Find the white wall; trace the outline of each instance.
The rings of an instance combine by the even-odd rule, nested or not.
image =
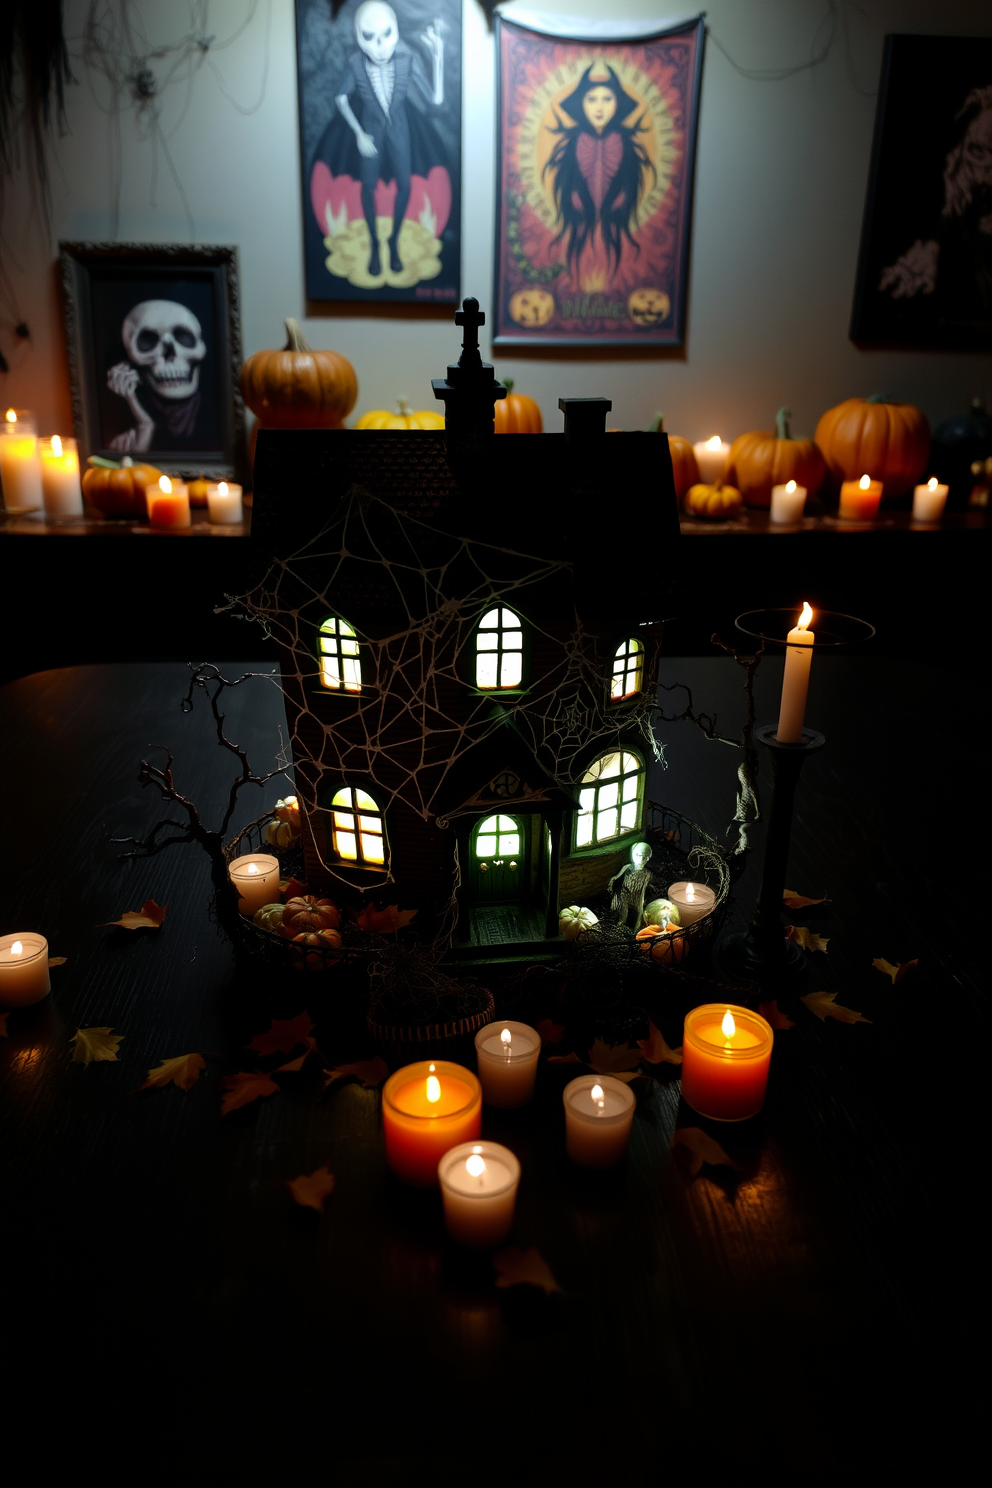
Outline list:
[[[498,374],[512,376],[543,405],[547,427],[560,428],[557,400],[562,394],[612,396],[615,424],[635,428],[663,408],[668,428],[695,438],[768,426],[778,405],[792,406],[796,432],[811,432],[820,412],[843,397],[877,391],[922,405],[933,422],[965,407],[976,392],[992,402],[992,358],[976,355],[859,351],[847,338],[883,41],[886,32],[992,35],[992,5],[979,0],[838,0],[839,35],[825,63],[779,83],[743,78],[710,41],[704,57],[686,351],[653,360],[553,355],[495,357]],[[243,116],[223,96],[216,73],[204,65],[189,89],[169,93],[162,119],[167,132],[178,124],[169,146],[195,221],[196,240],[239,244],[246,352],[283,343],[282,317],[305,319],[293,5],[286,0],[259,0],[255,17],[233,46],[209,54],[228,92],[244,106],[265,95],[259,110]],[[10,354],[10,332],[2,333],[13,371],[0,381],[0,400],[38,410],[42,429],[67,428],[70,420],[54,244],[42,230],[36,189],[23,171],[8,188],[3,226],[5,263],[33,339]],[[335,347],[355,363],[360,383],[359,412],[408,395],[417,406],[432,407],[430,382],[453,357],[459,339],[450,321],[392,309],[372,316],[331,308],[304,321],[312,345]],[[56,237],[106,241],[111,231],[110,132],[106,84],[84,67],[73,42],[78,85],[68,90],[69,135],[54,149],[51,168]],[[476,0],[465,0],[463,292],[491,299],[494,139],[492,39]],[[707,24],[738,63],[749,68],[779,68],[806,60],[828,8],[825,0],[707,0]],[[180,197],[161,158],[154,201],[150,191],[152,146],[138,137],[131,112],[124,114],[120,240],[189,241]],[[140,7],[153,41],[174,41],[188,19],[185,5],[146,0]],[[230,36],[249,11],[247,0],[211,0],[208,28],[220,39]],[[603,15],[603,0],[545,0],[543,8],[573,15]],[[67,0],[67,31],[78,38],[87,10],[85,0]],[[658,15],[652,0],[618,0],[618,12],[632,16]]]

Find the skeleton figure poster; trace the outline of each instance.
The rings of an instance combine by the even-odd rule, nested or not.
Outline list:
[[[631,25],[573,23],[496,15],[498,129],[495,344],[651,345],[664,348],[683,344],[695,141],[703,42],[703,17],[661,30],[655,23],[636,36]]]
[[[850,337],[860,343],[928,349],[986,350],[992,345],[992,38],[889,35],[886,39]]]
[[[458,0],[344,0],[297,0],[297,32],[307,298],[317,301],[406,301],[447,304],[459,301],[461,152],[461,8]]]
[[[229,476],[242,472],[244,422],[238,379],[241,358],[235,248],[226,246],[64,243],[60,245],[75,431],[83,454],[120,459],[125,456],[166,465],[172,472]]]

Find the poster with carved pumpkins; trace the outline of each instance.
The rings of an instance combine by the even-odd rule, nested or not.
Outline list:
[[[704,32],[702,16],[672,25],[576,21],[527,15],[527,24],[496,14],[498,140],[494,341],[496,345],[676,346],[683,345],[695,143]]]
[[[316,301],[404,301],[453,304],[459,302],[461,159],[461,8],[458,0],[335,0],[296,0],[300,124],[307,298]]]

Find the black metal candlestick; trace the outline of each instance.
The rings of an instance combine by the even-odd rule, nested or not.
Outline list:
[[[805,759],[825,746],[825,737],[820,732],[803,728],[801,743],[782,743],[776,736],[777,725],[765,725],[755,731],[756,740],[771,751],[773,791],[767,826],[761,884],[756,910],[747,931],[728,937],[721,948],[721,960],[728,970],[758,980],[796,975],[805,969],[805,955],[798,945],[786,939],[782,911],[796,787]]]

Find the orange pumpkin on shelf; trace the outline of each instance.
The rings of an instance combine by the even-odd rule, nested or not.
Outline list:
[[[666,964],[674,964],[681,961],[686,955],[688,938],[684,930],[675,931],[667,930],[662,925],[649,925],[637,932],[636,939],[643,953],[656,961]]]
[[[387,410],[374,410],[361,416],[356,423],[355,430],[436,430],[445,428],[444,416],[432,410],[412,411],[406,399],[401,397],[397,401],[398,413],[393,413]]]
[[[738,513],[742,508],[743,500],[741,492],[731,485],[697,483],[690,487],[684,498],[683,507],[685,514],[707,520],[727,520]]]
[[[543,422],[540,408],[534,400],[526,395],[513,392],[514,384],[513,379],[505,379],[503,384],[507,390],[507,398],[496,402],[494,409],[495,432],[499,434],[520,433],[543,433]]]
[[[286,318],[287,345],[283,349],[258,351],[246,360],[241,371],[241,389],[244,400],[264,428],[340,428],[355,404],[358,394],[357,377],[351,364],[343,355],[331,350],[312,350],[306,342],[295,319]]]
[[[892,498],[906,494],[918,483],[926,471],[930,448],[930,430],[925,414],[913,405],[890,402],[877,395],[867,398],[848,399],[826,412],[818,423],[815,436],[834,482],[859,478],[865,474],[883,481],[883,497]]]
[[[682,436],[667,434],[677,498],[680,502],[692,486],[700,482],[700,472],[692,443]],[[654,433],[664,433],[664,419],[662,413],[657,413],[645,432]]]
[[[753,431],[740,435],[732,444],[728,460],[727,479],[740,490],[744,501],[750,507],[765,509],[770,508],[772,487],[793,480],[805,487],[811,496],[822,486],[826,470],[825,460],[816,441],[792,437],[789,429],[790,411],[781,407],[776,416],[776,431]]]
[[[293,959],[298,969],[306,969],[320,971],[336,963],[341,957],[334,953],[340,951],[342,940],[340,933],[334,928],[325,928],[317,930],[300,932],[292,937]]]
[[[118,465],[98,457],[91,457],[89,466],[82,477],[82,490],[85,497],[104,517],[115,519],[143,520],[147,518],[146,486],[157,483],[162,473],[158,468],[145,464]]]
[[[299,933],[329,929],[336,929],[340,924],[340,913],[337,907],[332,901],[309,895],[291,898],[287,901],[283,913],[281,929],[282,935],[294,940]]]
[[[208,506],[208,490],[211,483],[203,476],[201,472],[196,479],[189,481],[187,485],[188,496],[191,507],[204,508]]]

